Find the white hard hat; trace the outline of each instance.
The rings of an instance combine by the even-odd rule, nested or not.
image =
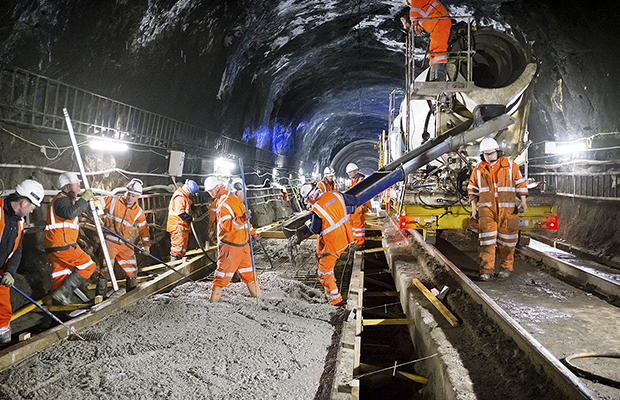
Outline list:
[[[333,176],[335,175],[335,171],[332,167],[328,166],[324,168],[324,177],[327,176]]]
[[[346,167],[346,172],[348,173],[358,169],[358,166],[354,163],[349,163]]]
[[[479,147],[479,151],[482,152],[492,150],[498,150],[499,146],[497,142],[492,138],[485,138],[480,142]]]
[[[301,186],[300,191],[301,196],[304,200],[308,198],[312,194],[320,192],[320,190],[314,181],[310,181],[310,182],[305,183]]]
[[[71,172],[64,172],[59,176],[58,181],[58,187],[61,189],[65,187],[66,185],[76,183],[82,182],[77,176],[75,173]]]
[[[126,187],[128,191],[136,194],[141,195],[143,190],[143,183],[140,179],[134,178],[126,185]]]
[[[208,191],[214,189],[219,183],[218,179],[216,177],[210,176],[204,180],[205,191]]]
[[[39,183],[33,180],[28,179],[18,184],[15,190],[19,197],[27,197],[30,201],[32,203],[39,207],[44,196],[44,190],[43,186]]]
[[[235,192],[239,190],[243,190],[243,181],[240,177],[236,177],[234,178],[230,178],[227,184],[227,185],[226,189],[231,193]]]

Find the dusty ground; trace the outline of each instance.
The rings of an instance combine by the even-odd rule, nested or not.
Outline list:
[[[185,284],[169,293],[144,299],[81,333],[88,341],[63,341],[11,369],[0,373],[0,398],[21,399],[198,399],[312,399],[317,394],[334,328],[329,322],[335,308],[327,303],[321,290],[314,290],[298,282],[281,279],[275,273],[263,273],[259,278],[264,297],[259,300],[247,297],[247,287],[241,282],[226,287],[220,303],[208,303],[211,283]]]

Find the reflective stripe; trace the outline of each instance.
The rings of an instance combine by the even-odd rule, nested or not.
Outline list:
[[[123,271],[130,273],[138,270],[137,269],[136,267],[135,267],[122,267]]]
[[[230,277],[234,276],[234,272],[232,273],[227,273],[221,272],[216,270],[214,274],[215,276],[226,277]]]
[[[479,189],[480,194],[481,193],[488,192],[490,191],[490,188],[488,187],[483,187]]]
[[[486,203],[479,203],[479,207],[492,207],[493,205],[493,203],[492,202],[488,202]]]
[[[327,272],[317,271],[318,276],[324,276],[333,275],[334,272],[333,269]]]
[[[132,259],[128,259],[130,260],[124,260],[118,261],[119,265],[134,264],[136,264],[136,260]]]
[[[489,232],[479,233],[479,238],[488,237],[496,236],[497,235],[497,231],[491,231],[493,232]]]
[[[147,223],[146,219],[145,221],[144,221],[141,223],[137,223],[136,226],[139,227],[145,226]]]
[[[524,178],[522,178],[515,181],[516,186],[517,185],[526,181],[526,179]],[[520,172],[519,173],[520,175]]]
[[[69,275],[71,274],[71,270],[69,269],[64,269],[59,271],[51,273],[52,278],[56,278],[63,275]]]
[[[330,216],[322,207],[315,203],[313,207],[317,212],[317,213],[321,219],[325,218],[330,224],[330,227],[322,231],[319,235],[325,235],[330,232],[338,228],[347,221],[349,220],[349,218],[343,198],[340,194],[335,192],[330,192],[334,194],[341,204],[344,211],[344,217],[335,224],[333,220]]]
[[[528,189],[526,188],[518,188],[517,187],[516,192],[520,193],[524,193],[526,194],[528,193]]]
[[[479,190],[478,186],[477,186],[470,184],[468,185],[468,189],[472,189]]]
[[[417,8],[411,7],[411,11],[413,11],[421,15],[422,18],[426,18],[434,9],[438,4],[437,1],[435,1],[427,8],[427,12],[424,12],[421,8]]]
[[[148,237],[143,237],[140,239],[144,242],[150,242],[150,238]]]
[[[517,242],[505,242],[501,240],[498,240],[497,242],[502,245],[506,247],[516,247]]]
[[[513,208],[515,207],[515,203],[513,202],[509,203],[499,203],[498,206],[504,208]]]
[[[237,270],[238,273],[240,273],[253,272],[253,268],[252,267],[248,267],[246,268],[242,268]]]
[[[480,241],[480,245],[482,246],[487,245],[491,245],[496,244],[496,239],[491,239],[493,240]]]
[[[500,238],[508,240],[513,239],[517,240],[519,237],[519,235],[517,234],[510,234],[510,235],[499,233],[498,236]]]
[[[79,230],[79,225],[80,224],[71,222],[73,223],[61,222],[63,223],[57,223],[46,225],[45,230],[59,229],[70,228],[75,230]]]
[[[171,252],[172,250],[180,252],[185,252],[186,250],[185,248],[179,247],[171,247]]]
[[[1,328],[0,329],[0,335],[4,335],[5,334],[11,330],[10,325],[10,321],[7,325]]]
[[[515,192],[515,187],[498,187],[498,192]]]
[[[94,263],[91,259],[90,261],[84,264],[82,264],[74,267],[77,268],[75,269],[82,270],[86,268],[92,264],[94,264]]]

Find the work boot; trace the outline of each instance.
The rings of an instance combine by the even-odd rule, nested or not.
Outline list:
[[[126,292],[128,292],[135,289],[137,286],[137,279],[135,278],[128,278],[127,277],[125,286],[126,288]]]
[[[67,305],[71,304],[71,297],[73,290],[81,285],[85,280],[80,274],[76,272],[72,272],[62,283],[59,289],[58,289],[52,293],[52,298],[62,304]]]
[[[9,343],[11,340],[11,332],[9,329],[8,331],[1,335],[0,336],[0,343]]]
[[[510,275],[511,271],[505,268],[502,268],[499,273],[498,276],[500,278],[505,279],[503,278],[508,278]]]
[[[479,275],[479,280],[481,281],[485,281],[485,282],[490,280],[491,276],[491,274],[487,273],[483,273]]]
[[[107,279],[105,278],[99,278],[99,279],[96,286],[95,292],[95,296],[102,296],[104,300],[105,299],[107,298]]]
[[[171,255],[170,258],[171,263],[172,261],[176,261],[180,259],[180,257],[176,255]]]
[[[436,63],[431,66],[429,71],[430,77],[429,81],[445,82],[447,78],[447,64],[445,63]]]

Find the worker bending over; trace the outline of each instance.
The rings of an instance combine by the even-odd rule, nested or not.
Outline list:
[[[188,197],[198,191],[198,186],[195,181],[187,179],[185,183],[174,192],[169,205],[169,212],[166,231],[170,233],[171,239],[170,260],[173,261],[183,258],[187,250],[187,245],[192,222],[191,209],[192,202]]]
[[[143,248],[143,255],[150,256],[150,233],[144,213],[137,201],[142,194],[143,182],[138,179],[133,179],[126,185],[127,191],[124,197],[108,196],[104,197],[104,226],[126,240],[131,241],[131,233],[133,226],[137,227]],[[126,278],[126,291],[128,292],[136,288],[137,282],[137,264],[134,247],[107,231],[104,235],[110,260],[113,264],[115,259],[122,269]],[[107,282],[110,278],[108,268],[101,268],[95,294],[106,297]]]
[[[350,215],[351,222],[355,241],[355,249],[362,249],[365,244],[365,214],[370,208],[370,201],[356,208],[354,213]],[[349,163],[345,169],[351,180],[350,187],[354,186],[360,182],[366,177],[363,174],[359,173],[357,165],[353,163]]]
[[[0,270],[2,277],[0,284],[0,343],[7,343],[11,341],[11,333],[10,322],[12,315],[12,311],[10,299],[10,289],[14,284],[16,271],[20,264],[22,252],[22,236],[25,224],[23,218],[34,211],[35,207],[40,207],[44,194],[44,190],[41,184],[33,180],[26,180],[17,185],[14,193],[0,199],[0,259],[2,263]]]
[[[428,55],[430,67],[430,81],[446,81],[447,75],[447,53],[448,43],[451,27],[451,19],[449,14],[443,5],[436,0],[402,0],[406,5],[410,6],[410,14],[409,18],[402,16],[401,21],[406,29],[410,29],[412,19],[416,34],[421,35],[425,29],[430,34],[429,55]]]
[[[228,194],[224,194],[219,200],[216,213],[218,223],[217,227],[218,239],[218,258],[210,301],[219,301],[223,288],[227,286],[236,272],[241,280],[247,285],[251,297],[261,296],[261,291],[255,278],[250,247],[250,237],[258,238],[256,231],[250,224],[244,203],[244,197],[243,182],[241,178],[231,178],[227,186]]]
[[[65,172],[59,176],[58,185],[62,190],[52,200],[48,209],[45,231],[44,245],[46,253],[52,264],[52,286],[54,290],[52,294],[53,299],[62,304],[66,305],[70,304],[70,297],[73,291],[92,275],[96,266],[88,254],[83,251],[77,243],[79,231],[79,223],[78,216],[88,207],[88,201],[94,196],[91,189],[86,190],[78,200],[78,195],[81,181],[74,172]]]
[[[337,286],[334,274],[334,267],[338,258],[354,240],[347,206],[352,209],[357,203],[355,196],[348,195],[337,192],[323,192],[312,182],[303,184],[300,190],[302,197],[312,205],[312,216],[309,228],[311,232],[318,235],[316,246],[316,257],[318,264],[318,277],[324,288],[330,304],[337,305],[343,304],[343,300]]]
[[[228,193],[223,184],[221,184],[217,178],[212,176],[210,176],[205,179],[205,191],[209,193],[211,200],[209,204],[208,215],[209,220],[208,233],[210,243],[215,243],[217,239],[216,233],[217,227],[217,218],[216,213],[219,199]]]
[[[323,180],[319,182],[317,186],[321,191],[326,192],[335,191],[335,180],[334,182],[335,175],[335,171],[332,167],[328,166],[324,170],[324,176]]]
[[[487,282],[495,271],[495,246],[499,245],[501,261],[500,278],[507,278],[513,269],[514,252],[519,236],[519,218],[516,212],[523,212],[527,209],[526,198],[528,192],[525,179],[521,174],[518,165],[510,159],[503,156],[498,144],[493,138],[485,138],[480,143],[481,162],[474,169],[471,174],[468,187],[468,191],[472,209],[472,218],[478,219],[478,226],[480,242],[479,250],[480,262],[480,280]],[[517,208],[515,201],[517,195],[521,198],[520,204]]]

